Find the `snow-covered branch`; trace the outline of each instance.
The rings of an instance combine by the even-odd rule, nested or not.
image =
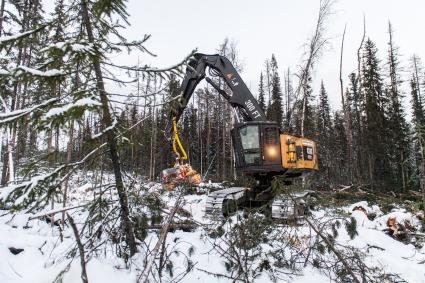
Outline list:
[[[10,36],[6,36],[0,37],[0,47],[1,47],[6,44],[14,42],[14,41],[22,39],[29,36],[30,35],[38,32],[44,29],[44,28],[48,26],[46,24],[35,29],[28,31],[20,33],[15,34]]]
[[[46,52],[52,50],[60,50],[66,54],[66,53],[71,52],[85,52],[90,54],[94,54],[96,52],[93,44],[92,44],[88,42],[81,41],[75,42],[75,40],[68,40],[70,41],[57,42],[51,45],[40,50],[40,52]]]
[[[6,108],[6,112],[0,113],[0,125],[12,122],[25,116],[30,114],[35,111],[43,108],[58,101],[58,98],[54,98],[47,100],[42,103],[33,106],[29,108],[12,111],[10,113]]]
[[[116,126],[118,123],[116,119],[115,118],[112,122],[112,126],[111,124],[110,126],[106,128],[102,131],[96,134],[91,136],[92,139],[96,139],[102,136],[109,131],[113,130]]]
[[[118,65],[111,63],[107,62],[103,62],[103,64],[129,71],[143,72],[148,73],[162,73],[173,72],[174,74],[178,74],[174,72],[182,73],[180,72],[182,72],[179,68],[185,65],[187,61],[191,58],[196,51],[197,50],[193,50],[190,54],[186,56],[183,60],[171,66],[163,68],[157,68],[146,66],[142,67],[134,66],[132,67],[128,66]]]
[[[63,75],[63,72],[59,70],[55,69],[51,69],[46,71],[42,71],[24,66],[21,65],[15,69],[15,72],[24,71],[22,72],[28,73],[35,76],[44,77],[53,77]]]
[[[83,108],[81,107],[87,108],[91,108],[96,107],[101,105],[99,101],[92,99],[94,98],[83,98],[73,102],[60,107],[56,107],[51,109],[45,114],[43,118],[46,119],[50,119],[57,116],[61,116],[64,115],[71,110],[77,108]]]
[[[29,180],[16,185],[10,185],[1,189],[0,194],[0,201],[5,203],[9,202],[13,202],[13,206],[18,207],[27,204],[33,199],[37,196],[44,194],[48,194],[50,191],[44,188],[40,190],[41,187],[44,187],[43,184],[45,185],[49,184],[50,187],[52,187],[52,183],[58,182],[57,178],[60,173],[63,170],[68,166],[62,165],[57,168],[53,171],[43,175],[39,175],[34,177]],[[37,192],[37,188],[39,189]]]

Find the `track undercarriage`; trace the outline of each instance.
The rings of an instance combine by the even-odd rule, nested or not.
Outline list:
[[[232,187],[212,192],[207,197],[205,210],[207,215],[212,216],[226,217],[234,213],[239,209],[259,208],[266,215],[268,215],[275,219],[280,219],[286,221],[296,221],[302,219],[305,215],[309,213],[310,207],[308,200],[313,191],[304,191],[288,194],[283,193],[279,195],[272,191],[270,186],[270,182],[266,182],[264,178],[254,188],[241,187]]]

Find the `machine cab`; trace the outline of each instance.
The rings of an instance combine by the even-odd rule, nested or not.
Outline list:
[[[297,177],[318,169],[316,145],[314,141],[308,139],[281,133],[280,128],[275,122],[254,121],[236,124],[232,132],[232,137],[235,155],[236,165],[237,169],[249,174],[274,172],[278,174],[284,173],[289,177]]]
[[[241,170],[248,173],[255,173],[275,171],[282,171],[282,165],[280,141],[280,129],[276,122],[246,122],[244,123],[236,124],[232,132],[232,137],[235,153],[236,167]]]

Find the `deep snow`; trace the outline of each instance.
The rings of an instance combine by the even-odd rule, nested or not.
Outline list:
[[[70,259],[63,256],[76,244],[71,228],[63,231],[64,241],[59,241],[59,229],[39,219],[29,220],[30,215],[19,213],[12,215],[8,214],[4,215],[7,211],[0,211],[0,243],[0,282],[4,283],[19,282],[52,282],[60,272],[70,263]],[[351,240],[344,228],[340,228],[337,242],[359,248],[376,247],[380,248],[370,248],[366,260],[368,265],[382,268],[386,271],[397,274],[408,282],[425,282],[425,264],[418,263],[425,260],[425,248],[418,250],[412,244],[407,245],[392,238],[382,231],[386,226],[386,220],[391,216],[401,220],[407,219],[416,225],[420,225],[418,221],[412,214],[401,209],[395,210],[388,214],[384,215],[377,206],[369,206],[365,201],[341,209],[356,219],[358,226],[358,236]],[[193,262],[194,268],[179,282],[230,282],[229,279],[217,278],[207,274],[202,269],[214,273],[226,274],[225,262],[212,247],[213,240],[208,236],[204,228],[199,228],[192,232],[175,231],[168,234],[167,241],[169,248],[177,250],[171,257],[174,263],[173,278],[165,271],[162,280],[166,282],[179,280],[185,272],[189,259]],[[135,282],[142,268],[143,257],[142,252],[133,258],[131,270],[125,268],[123,261],[117,258],[111,253],[107,253],[97,258],[91,258],[87,265],[87,271],[90,283]],[[213,221],[204,215],[205,195],[185,195],[184,209],[191,213],[194,221],[207,225],[211,225]],[[311,266],[306,266],[301,275],[286,277],[287,281],[302,283],[312,282],[317,283],[331,281],[325,274]],[[91,183],[83,183],[70,192],[71,203],[67,206],[83,204],[92,198]],[[72,262],[68,271],[63,278],[63,282],[80,282],[80,263],[78,255]],[[79,226],[88,214],[84,207],[80,207],[70,211]],[[364,212],[351,210],[355,207],[360,205],[370,212],[374,212],[377,216],[373,221],[369,220]],[[162,192],[161,196],[170,208],[176,199],[173,193]],[[156,233],[151,232],[145,240],[150,246],[154,245],[157,238]],[[150,191],[160,191],[159,184],[152,183],[145,186]],[[314,212],[313,217],[321,217],[330,213],[328,210],[319,210]],[[264,273],[254,282],[270,282],[269,277]],[[20,254],[14,255],[9,251],[9,247],[25,249]],[[191,246],[193,254],[189,257]]]

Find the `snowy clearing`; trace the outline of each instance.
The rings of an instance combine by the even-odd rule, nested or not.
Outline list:
[[[63,282],[79,282],[81,269],[78,254],[72,261],[68,254],[75,246],[75,239],[71,229],[66,226],[63,232],[63,239],[61,243],[58,226],[47,223],[43,215],[55,212],[55,210],[48,209],[35,215],[19,213],[12,216],[4,211],[0,211],[0,245],[0,256],[2,260],[0,267],[0,282],[10,283],[15,282],[53,282],[63,269],[68,270],[63,277]],[[343,227],[338,229],[337,243],[367,250],[366,264],[397,275],[407,282],[425,282],[425,270],[423,262],[425,258],[425,248],[417,249],[411,244],[405,244],[394,239],[383,232],[388,217],[395,217],[401,221],[408,220],[414,225],[420,225],[416,217],[400,208],[384,215],[377,206],[369,206],[366,201],[340,208],[357,220],[357,236],[352,240]],[[228,275],[224,260],[213,246],[218,244],[226,247],[225,238],[211,238],[210,233],[217,223],[205,215],[204,208],[207,194],[190,194],[185,196],[183,209],[190,213],[192,220],[203,225],[190,232],[180,230],[170,231],[167,237],[167,244],[171,252],[170,257],[173,263],[172,272],[163,271],[162,280],[166,282],[173,282],[179,279],[183,282],[232,282],[229,278],[212,276],[212,274]],[[143,250],[131,259],[131,269],[125,269],[125,263],[110,250],[106,249],[103,253],[88,260],[87,271],[90,282],[135,282],[142,269],[145,255]],[[84,204],[94,197],[93,184],[81,181],[70,193],[71,207],[77,207],[69,211],[80,229],[89,213]],[[299,272],[283,276],[287,282],[331,282],[325,271],[308,265]],[[159,194],[167,206],[171,207],[175,200],[175,194],[162,191],[159,183],[144,183],[144,189],[149,193]],[[332,216],[332,211],[322,209],[313,212],[312,219]],[[150,246],[156,245],[157,233],[151,229],[145,241]],[[273,247],[269,244],[262,244],[261,260],[266,260]],[[376,212],[376,218],[370,221],[364,212],[352,209],[360,206],[371,212]],[[270,275],[264,272],[253,281],[258,282],[270,282]],[[270,235],[291,228],[277,223]],[[307,229],[305,224],[295,228],[301,234],[305,233]],[[13,254],[14,249],[24,249],[19,254]],[[238,222],[238,216],[233,216],[231,221]],[[57,213],[54,219],[60,219],[62,213]],[[232,225],[226,224],[224,229],[231,229]],[[55,209],[60,211],[61,205],[56,204]],[[189,264],[192,271],[185,274]]]

